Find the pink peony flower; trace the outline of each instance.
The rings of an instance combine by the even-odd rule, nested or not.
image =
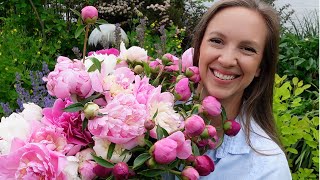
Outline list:
[[[81,176],[81,179],[84,180],[91,180],[95,178],[96,176],[96,175],[93,171],[94,167],[96,167],[96,162],[92,161],[86,161],[82,163],[79,166],[79,172]]]
[[[30,143],[39,143],[43,144],[50,150],[59,152],[64,153],[68,152],[72,146],[71,144],[71,146],[67,144],[67,140],[63,133],[63,128],[56,127],[50,126],[45,126],[40,128],[34,129],[28,141]]]
[[[216,128],[211,125],[206,125],[205,130],[202,132],[201,137],[206,138],[214,138],[218,135],[217,134]]]
[[[182,70],[185,71],[185,70],[193,65],[193,60],[194,48],[190,48],[188,49],[183,53],[181,58],[182,60]]]
[[[192,115],[192,116],[186,119],[185,122],[185,131],[188,136],[191,137],[199,136],[203,131],[205,129],[205,125],[204,121],[200,116],[196,115]]]
[[[234,120],[228,120],[226,121],[225,121],[223,126],[224,132],[226,135],[231,136],[236,136],[240,130],[241,128],[240,124]]]
[[[187,159],[192,153],[191,141],[189,140],[185,140],[185,136],[184,135],[181,131],[176,131],[178,132],[175,132],[166,138],[172,139],[172,140],[176,141],[177,145],[177,157],[180,159]]]
[[[132,84],[135,79],[135,77],[134,72],[130,69],[126,67],[120,67],[122,68],[118,68],[114,73],[115,78],[115,82],[121,86],[125,89],[126,89]]]
[[[168,164],[172,162],[177,157],[180,159],[186,159],[192,154],[191,141],[189,140],[185,140],[185,136],[184,135],[181,131],[177,131],[169,136],[156,142],[154,145],[153,155],[156,162],[160,164]]]
[[[124,148],[129,149],[134,147],[139,144],[139,139],[145,133],[144,123],[146,119],[146,109],[145,105],[138,103],[134,95],[130,94],[119,94],[104,108],[99,110],[100,112],[107,115],[89,121],[88,126],[90,132],[94,135],[101,138],[106,138],[107,140],[117,144],[121,144]]]
[[[83,20],[84,21],[89,24],[91,24],[95,23],[96,19],[97,21],[98,15],[98,11],[95,7],[91,6],[88,6],[84,7],[81,11],[81,16]]]
[[[67,98],[71,96],[71,94],[75,94],[81,97],[86,97],[90,96],[93,92],[89,75],[85,70],[84,64],[77,60],[73,62],[69,59],[61,56],[58,59],[58,63],[55,68],[54,71],[50,72],[47,78],[44,78],[44,81],[47,81],[47,88],[50,95],[55,96],[59,98]]]
[[[178,82],[175,86],[174,93],[175,91],[175,96],[177,100],[186,101],[191,97],[191,91],[189,85],[189,79],[187,78],[182,78],[182,79],[178,81]]]
[[[129,168],[127,164],[123,162],[121,162],[117,163],[113,168],[113,171],[112,172],[116,180],[124,180],[128,179],[129,175]]]
[[[199,71],[199,68],[194,66],[190,66],[192,67],[187,68],[186,72],[186,76],[193,82],[198,83],[201,79]]]
[[[203,156],[197,156],[194,162],[194,167],[198,172],[200,176],[206,176],[210,174],[210,173],[214,171],[214,163],[210,157],[206,155],[201,155]]]
[[[112,54],[116,56],[119,56],[120,53],[119,50],[118,50],[114,48],[109,48],[111,49],[104,49],[96,51],[92,51],[88,53],[88,56],[90,56],[94,54],[94,53],[97,54],[108,55]]]
[[[52,108],[44,108],[43,111],[44,118],[43,116],[42,122],[47,125],[52,126],[52,125],[59,128],[62,128],[63,130],[62,134],[67,138],[67,143],[70,144],[76,145],[76,147],[81,148],[81,146],[85,146],[92,142],[93,142],[90,132],[87,130],[82,131],[82,121],[79,113],[77,112],[64,112],[63,109],[72,103],[73,102],[71,102],[67,100],[63,101],[62,99],[57,99],[54,104]],[[70,154],[68,155],[72,155],[74,154]]]
[[[165,54],[164,53],[163,57],[169,60],[170,62],[171,60],[172,65],[168,66],[165,66],[165,70],[170,71],[179,71],[179,60],[180,62],[179,58],[169,53]]]
[[[183,169],[181,176],[182,174],[182,179],[185,180],[198,180],[200,177],[198,171],[193,168],[194,167],[188,166],[184,168],[184,171]]]
[[[220,102],[214,97],[212,96],[208,96],[204,98],[202,102],[202,107],[204,112],[208,113],[209,115],[214,116],[220,115],[220,114],[222,110],[221,111],[221,106]]]
[[[47,149],[45,145],[38,143],[34,143],[26,144],[17,139],[14,139],[12,148],[10,153],[7,155],[0,156],[0,173],[0,179],[41,179],[45,180],[58,179],[66,179],[66,178],[62,171],[66,163],[66,157],[59,153],[54,151]]]
[[[156,162],[160,164],[168,164],[175,160],[177,156],[177,142],[173,140],[168,138],[165,138],[158,141],[154,144],[154,147],[153,156]]]
[[[98,164],[93,168],[93,172],[99,177],[106,178],[110,176],[112,172],[113,168],[107,168],[102,166]]]
[[[174,103],[174,97],[171,93],[167,92],[165,92],[161,93],[161,88],[159,85],[158,87],[152,90],[149,95],[147,105],[148,119],[151,120],[156,112],[158,114],[157,115],[154,119],[155,124],[160,126],[163,128],[170,134],[178,130],[183,129],[184,125],[184,120],[182,116],[173,109]],[[153,128],[150,132],[150,136],[154,138],[157,138],[156,129],[157,128]]]
[[[137,101],[141,104],[146,104],[150,95],[152,90],[156,88],[150,84],[149,83],[149,78],[145,77],[142,80],[139,75],[135,77],[135,82],[133,90],[133,93],[136,97]]]

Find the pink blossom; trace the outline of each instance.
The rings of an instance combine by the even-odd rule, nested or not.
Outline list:
[[[173,140],[168,138],[164,138],[156,142],[153,147],[154,147],[153,155],[156,162],[160,164],[168,164],[175,160],[177,156],[177,142]]]
[[[184,134],[180,131],[177,131],[169,136],[158,141],[154,144],[153,156],[154,156],[156,162],[160,164],[168,164],[174,160],[177,157],[181,159],[186,159],[192,154],[191,141],[189,140],[185,140]]]
[[[206,96],[202,102],[202,105],[203,111],[207,113],[212,116],[215,116],[220,115],[221,111],[222,111],[221,109],[221,105],[220,103],[215,97],[211,96],[207,96],[207,98]]]
[[[177,145],[177,157],[180,159],[186,159],[192,154],[191,141],[189,140],[185,140],[185,136],[184,135],[181,131],[176,131],[178,132],[175,132],[166,138],[176,141]]]
[[[203,131],[205,128],[205,124],[203,119],[199,116],[194,114],[190,117],[186,119],[185,124],[185,131],[188,136],[191,137],[199,136]]]
[[[184,168],[184,171],[183,169],[181,176],[182,174],[182,179],[185,180],[198,180],[200,177],[198,171],[193,168],[194,167],[188,166]]]
[[[84,180],[91,180],[95,178],[96,176],[96,175],[93,171],[94,167],[96,167],[96,162],[92,161],[86,161],[82,163],[79,166],[79,172],[81,176],[81,179]]]
[[[150,84],[149,83],[149,78],[145,77],[142,80],[139,75],[135,77],[135,82],[133,90],[133,93],[136,97],[137,101],[141,104],[146,104],[150,95],[151,91],[156,88]]]
[[[77,112],[64,112],[63,109],[73,103],[67,100],[63,101],[62,99],[57,99],[54,104],[52,108],[44,108],[43,111],[44,118],[43,116],[42,122],[47,125],[52,126],[52,125],[59,128],[62,128],[63,130],[62,134],[67,138],[67,143],[70,144],[79,145],[76,147],[80,148],[81,146],[85,146],[92,142],[93,141],[91,137],[91,135],[88,130],[82,130],[82,121],[79,113]]]
[[[162,61],[159,59],[155,59],[157,60],[151,61],[149,62],[149,66],[153,69],[158,69],[156,68],[161,69],[163,68]]]
[[[100,177],[105,178],[109,177],[111,175],[113,168],[107,168],[102,166],[98,164],[93,168],[93,171],[96,175]]]
[[[175,96],[177,100],[186,101],[191,97],[191,91],[189,85],[189,79],[187,78],[182,78],[182,79],[178,81],[178,82],[175,86],[174,93],[175,91]]]
[[[0,173],[0,179],[42,179],[46,180],[57,179],[66,179],[65,175],[62,172],[64,167],[66,163],[66,157],[59,153],[54,151],[47,149],[45,145],[38,143],[33,143],[25,144],[17,139],[14,139],[12,149],[11,147],[11,152],[7,155],[0,156]]]
[[[124,180],[128,179],[129,175],[129,169],[128,165],[124,162],[120,162],[118,163],[113,167],[113,171],[112,172],[116,180]]]
[[[98,11],[95,7],[91,6],[88,6],[84,7],[81,11],[81,16],[83,20],[87,23],[93,24],[97,19],[98,17]]]
[[[167,92],[161,92],[161,88],[159,85],[158,87],[152,90],[149,95],[147,105],[148,118],[150,121],[157,112],[157,116],[153,119],[156,125],[158,125],[166,130],[169,134],[181,129],[183,129],[184,125],[184,120],[182,116],[173,109],[174,103],[174,97],[171,93]],[[150,132],[150,136],[154,138],[156,138],[157,137],[156,132],[156,128],[153,128]]]
[[[101,138],[106,138],[107,140],[117,144],[121,144],[125,149],[130,149],[138,145],[140,136],[141,136],[145,133],[144,123],[146,119],[146,109],[145,105],[138,103],[134,95],[130,94],[119,94],[104,108],[99,110],[100,112],[107,115],[89,121],[88,126],[90,132],[94,135]]]
[[[116,56],[119,56],[120,53],[119,50],[118,50],[114,48],[109,48],[111,49],[104,49],[96,51],[92,51],[88,53],[88,56],[90,56],[94,54],[94,53],[97,54],[108,55],[112,54]]]
[[[186,76],[193,82],[198,83],[201,79],[200,75],[199,68],[195,66],[190,66],[192,67],[187,68],[186,72]]]
[[[193,65],[193,60],[194,48],[190,48],[188,49],[183,53],[181,58],[182,60],[182,68],[184,72],[185,70]]]
[[[45,81],[47,81],[47,88],[50,95],[55,96],[59,98],[66,98],[71,96],[71,94],[75,94],[81,97],[86,97],[90,96],[93,92],[89,75],[85,70],[85,68],[83,64],[76,59],[73,63],[70,59],[63,57],[59,57],[58,62],[54,70],[55,71],[50,72],[47,78],[44,78]]]
[[[180,62],[179,58],[169,53],[165,54],[164,53],[163,57],[169,59],[167,60],[171,61],[172,65],[168,66],[165,67],[165,70],[170,71],[179,71],[179,60]]]
[[[40,143],[45,145],[49,150],[65,153],[69,150],[70,150],[71,146],[67,144],[67,140],[63,133],[63,128],[61,128],[50,126],[43,126],[43,127],[35,129],[33,131],[30,137],[28,142],[33,143]]]
[[[122,68],[118,68],[114,73],[115,78],[115,82],[120,85],[125,89],[127,89],[128,88],[130,84],[132,84],[135,78],[134,72],[130,69],[125,67],[120,67]]]
[[[194,167],[198,172],[200,176],[206,176],[210,174],[210,173],[214,171],[214,163],[212,159],[208,156],[207,155],[203,155],[201,156],[197,156],[194,162]]]
[[[241,128],[240,124],[234,120],[228,120],[226,121],[225,121],[223,126],[224,132],[226,135],[231,136],[236,136],[240,130]]]

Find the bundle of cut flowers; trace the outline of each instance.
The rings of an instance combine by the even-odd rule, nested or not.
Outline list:
[[[13,113],[9,117],[1,119],[0,128],[0,179],[118,179],[161,179],[169,174],[174,175],[180,179],[198,179],[211,173],[214,169],[214,162],[204,153],[209,149],[215,149],[220,142],[216,130],[210,123],[209,116],[221,116],[226,120],[225,114],[219,102],[215,97],[209,96],[201,100],[193,87],[200,81],[199,71],[197,67],[192,66],[192,59],[193,49],[187,49],[180,58],[168,53],[159,58],[149,57],[146,50],[140,47],[134,46],[127,49],[122,42],[120,50],[112,48],[89,53],[83,60],[71,59],[62,56],[58,57],[54,70],[45,78],[48,92],[57,98],[53,106],[42,108],[32,103],[24,104],[25,108],[22,113]],[[232,125],[233,121],[226,121],[227,133],[233,135],[240,129]]]

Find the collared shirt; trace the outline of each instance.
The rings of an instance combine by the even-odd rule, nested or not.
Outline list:
[[[224,140],[221,146],[215,150],[209,150],[206,154],[214,160],[215,164],[215,170],[207,176],[199,178],[202,180],[269,180],[288,180],[292,179],[286,156],[280,148],[274,141],[270,140],[269,136],[251,119],[251,127],[250,138],[252,146],[259,152],[268,155],[263,155],[256,152],[247,144],[244,132],[242,128],[237,135],[233,137],[230,137],[224,134]]]

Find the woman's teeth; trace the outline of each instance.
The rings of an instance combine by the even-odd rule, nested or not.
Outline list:
[[[213,71],[214,75],[218,78],[224,80],[231,80],[235,78],[237,77],[234,75],[225,75],[220,73],[216,71]]]

